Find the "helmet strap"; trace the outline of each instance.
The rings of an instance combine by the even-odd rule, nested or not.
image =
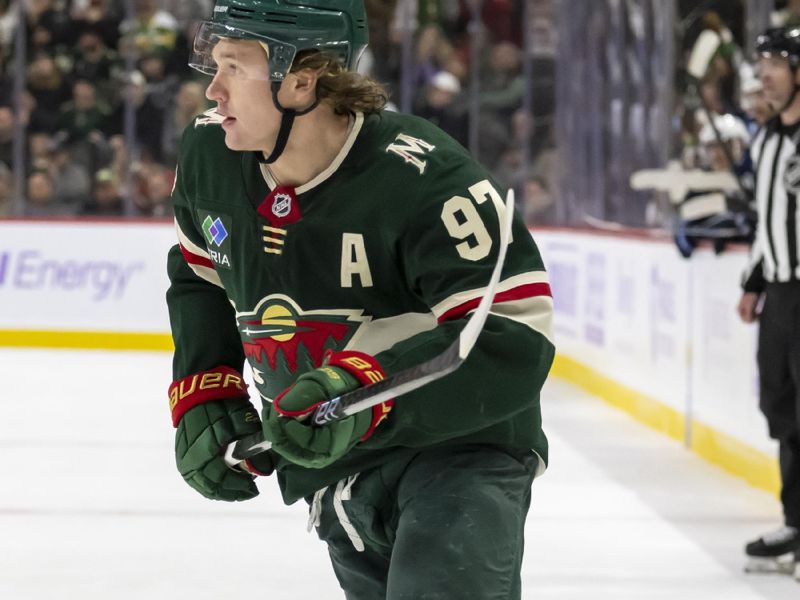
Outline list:
[[[318,98],[314,101],[312,105],[301,111],[286,108],[281,105],[278,98],[278,92],[282,83],[281,81],[272,81],[271,86],[273,104],[282,115],[280,129],[272,152],[268,158],[262,158],[262,153],[257,153],[259,162],[267,164],[272,164],[280,157],[285,149],[295,118],[307,114],[313,110],[318,106],[319,102]]]

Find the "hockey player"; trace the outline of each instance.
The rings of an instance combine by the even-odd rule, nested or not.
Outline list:
[[[710,173],[736,173],[738,181],[746,186],[745,190],[738,188],[732,191],[720,189],[690,190],[676,207],[677,215],[674,238],[681,255],[688,259],[701,241],[708,241],[713,245],[715,253],[720,254],[730,242],[752,242],[756,216],[749,204],[752,191],[752,173],[749,166],[749,160],[744,160],[750,137],[744,122],[731,114],[713,116],[713,125],[709,122],[704,124],[699,134],[701,164]]]
[[[482,296],[498,254],[502,194],[486,171],[459,145],[425,120],[381,110],[387,99],[382,86],[353,72],[368,37],[362,0],[219,0],[196,36],[191,66],[212,76],[206,95],[217,104],[184,131],[173,198],[179,244],[168,255],[170,286],[167,296],[175,348],[171,405],[178,470],[187,483],[207,498],[230,501],[251,499],[259,492],[250,473],[274,474],[287,505],[305,498],[319,537],[326,542],[336,576],[348,599],[520,599],[523,534],[533,478],[545,471],[548,444],[541,427],[539,395],[553,357],[550,290],[541,259],[528,231],[516,216],[503,274],[487,322],[464,366],[446,377],[378,407],[321,427],[312,426],[306,418],[320,402],[434,357],[451,343]],[[228,469],[221,453],[230,442],[261,430],[273,449],[250,460],[245,472]],[[260,416],[252,404],[241,373],[247,361],[263,407]]]
[[[759,220],[750,264],[744,278],[743,293],[737,309],[743,321],[750,322],[759,319],[758,361],[760,378],[760,405],[768,423],[770,435],[779,442],[779,458],[782,481],[781,497],[785,522],[783,526],[748,544],[745,551],[751,560],[747,570],[776,569],[781,556],[791,559],[793,552],[800,553],[800,329],[800,255],[797,223],[800,216],[797,199],[800,189],[800,162],[797,157],[800,137],[800,28],[771,29],[758,38],[759,70],[765,95],[777,114],[763,128],[754,141],[751,150],[755,166],[756,198]],[[800,566],[794,564],[795,575],[800,579]],[[763,299],[763,308],[759,316],[756,309]]]

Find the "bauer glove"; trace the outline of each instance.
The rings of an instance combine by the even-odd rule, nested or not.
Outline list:
[[[273,469],[269,454],[265,453],[251,459],[243,466],[248,472],[232,470],[225,463],[223,454],[228,444],[237,439],[260,430],[261,426],[257,412],[250,402],[245,385],[239,373],[227,367],[218,367],[211,370],[195,374],[175,382],[170,387],[170,404],[174,426],[176,427],[175,446],[176,463],[180,474],[190,486],[209,499],[230,501],[247,500],[259,494],[253,479],[255,475],[268,475]]]
[[[264,408],[264,437],[272,443],[272,450],[294,463],[307,468],[323,468],[333,463],[347,453],[359,442],[369,438],[377,426],[387,417],[393,402],[388,401],[345,418],[319,426],[312,425],[310,418],[315,409],[324,402],[366,384],[385,379],[384,371],[373,357],[359,352],[328,352],[322,366],[300,376],[293,385],[280,394],[274,401],[271,409]]]

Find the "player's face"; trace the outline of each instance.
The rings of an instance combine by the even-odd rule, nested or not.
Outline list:
[[[280,114],[274,106],[271,97],[270,81],[265,76],[269,68],[265,51],[257,41],[221,40],[213,49],[212,55],[217,65],[217,71],[206,91],[206,98],[217,103],[217,111],[225,117],[222,126],[225,131],[225,141],[228,148],[239,151],[271,151],[274,145],[280,121]]]
[[[779,55],[763,55],[759,60],[758,66],[759,74],[763,87],[764,96],[770,104],[775,107],[779,107],[784,106],[789,99],[793,91],[794,84],[792,71],[789,65],[788,59]]]

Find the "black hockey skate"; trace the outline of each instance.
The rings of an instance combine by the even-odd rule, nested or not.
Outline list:
[[[779,573],[793,575],[800,580],[800,565],[797,561],[800,557],[800,532],[798,528],[784,526],[774,531],[765,534],[761,537],[747,544],[745,550],[749,560],[745,566],[745,572],[752,573]]]

